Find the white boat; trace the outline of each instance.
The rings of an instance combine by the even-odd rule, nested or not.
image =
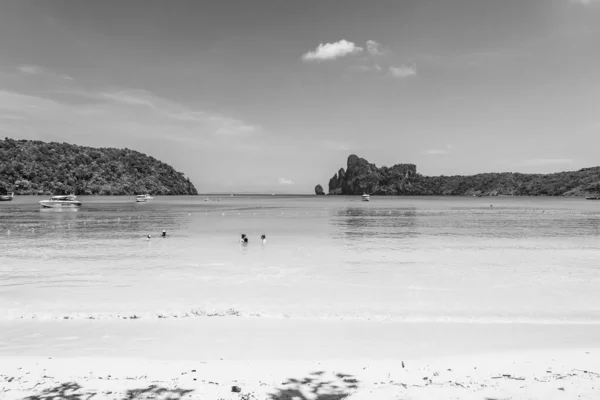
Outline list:
[[[600,200],[600,193],[596,194],[589,194],[585,196],[585,199],[588,200]]]
[[[0,196],[0,201],[12,201],[14,196],[14,193],[9,194],[11,195],[4,195]]]
[[[70,194],[72,195],[65,195],[53,196],[48,200],[43,200],[39,202],[42,207],[47,208],[74,208],[79,207],[83,204],[78,200],[76,200],[76,195]]]
[[[368,194],[363,194],[362,197],[362,201],[370,201],[370,195]]]
[[[153,197],[148,194],[144,194],[142,195],[138,195],[136,198],[136,202],[147,202],[145,201],[150,200],[154,199]]]

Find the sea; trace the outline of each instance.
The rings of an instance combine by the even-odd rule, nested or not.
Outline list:
[[[134,196],[80,196],[83,206],[76,210],[40,209],[40,196],[16,196],[12,202],[0,202],[0,321],[19,320],[203,318],[211,317],[284,318],[423,322],[526,323],[600,323],[600,203],[579,198],[525,197],[372,197],[370,202],[362,202],[360,196],[255,196],[204,195],[198,196],[158,196],[145,203],[136,203]],[[240,234],[247,234],[248,244],[240,243]]]

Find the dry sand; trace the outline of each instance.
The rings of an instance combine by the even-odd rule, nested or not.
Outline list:
[[[134,321],[108,323],[63,321],[49,323],[33,322],[0,323],[0,399],[83,399],[253,399],[383,400],[402,399],[600,399],[600,326],[591,325],[388,324],[377,322],[310,321],[226,319],[205,319],[190,321],[164,321],[149,323]],[[261,339],[241,339],[249,336]],[[296,351],[289,350],[296,343]]]

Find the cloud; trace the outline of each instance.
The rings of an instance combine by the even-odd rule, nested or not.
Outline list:
[[[424,151],[423,150],[423,154],[430,155],[445,155],[450,154],[450,151],[446,149],[428,149]]]
[[[352,42],[343,39],[337,42],[331,43],[319,44],[315,50],[307,52],[302,56],[302,60],[306,62],[315,61],[321,61],[332,60],[349,55],[361,52],[363,49]]]
[[[52,98],[48,95],[40,96],[0,90],[0,135],[43,140],[69,140],[80,144],[82,136],[88,137],[87,141],[123,143],[148,139],[190,141],[213,145],[215,149],[226,146],[239,148],[247,143],[237,140],[233,144],[228,138],[243,138],[262,132],[261,128],[225,114],[206,110],[198,110],[142,90],[108,90],[100,91],[79,89],[61,91],[60,99]]]
[[[35,65],[22,65],[18,67],[18,70],[22,73],[32,75],[38,75],[42,73],[44,71],[42,67]]]
[[[412,66],[402,65],[398,67],[392,66],[390,66],[388,70],[391,76],[395,78],[400,78],[398,79],[406,78],[417,75],[417,71],[416,66]]]
[[[375,56],[383,55],[384,53],[383,48],[381,44],[377,42],[372,40],[368,40],[366,43],[367,52],[372,55]]]
[[[53,72],[45,68],[38,65],[22,65],[17,67],[17,70],[23,74],[28,75],[35,75],[49,77],[53,78],[57,77],[66,80],[72,81],[75,79],[68,75],[60,75]]]
[[[234,136],[247,136],[258,132],[260,128],[256,126],[247,124],[237,119],[220,115],[213,115],[208,117],[208,121],[214,124],[215,128],[215,133],[219,135]]]
[[[156,114],[160,115],[167,119],[177,123],[188,124],[196,124],[209,129],[214,135],[237,136],[248,136],[258,132],[262,129],[255,125],[248,124],[232,117],[216,113],[198,110],[194,110],[170,100],[162,98],[144,90],[120,90],[116,91],[108,91],[100,93],[100,97],[111,102],[127,106],[145,108]]]
[[[569,3],[573,4],[577,4],[585,6],[600,5],[600,0],[568,0]]]
[[[570,164],[573,163],[573,159],[563,158],[538,158],[526,160],[519,165],[534,166],[560,165]]]
[[[279,178],[278,181],[280,185],[294,185],[294,182],[291,180],[283,178]]]
[[[382,67],[381,66],[377,64],[372,64],[374,65],[356,65],[350,66],[349,65],[348,70],[352,72],[364,72],[377,71],[381,71]]]
[[[446,148],[432,149],[428,149],[423,151],[422,154],[429,155],[445,155],[450,154],[452,149],[453,149],[453,145],[448,144],[444,147]]]
[[[348,144],[347,143],[328,140],[325,140],[323,143],[324,147],[329,150],[340,151],[350,151],[352,147]]]

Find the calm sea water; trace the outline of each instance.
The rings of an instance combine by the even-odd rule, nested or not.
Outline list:
[[[0,319],[129,318],[201,318],[211,315],[238,315],[242,317],[268,317],[497,322],[600,322],[600,203],[576,198],[458,198],[436,197],[373,197],[371,202],[361,202],[359,197],[272,196],[254,197],[209,197],[158,197],[147,203],[136,203],[133,197],[80,197],[84,205],[79,211],[41,210],[37,202],[43,198],[22,196],[0,204]],[[249,244],[243,247],[239,242],[240,233],[249,235]],[[260,235],[267,234],[267,245],[261,244]],[[164,228],[168,237],[159,237]]]

